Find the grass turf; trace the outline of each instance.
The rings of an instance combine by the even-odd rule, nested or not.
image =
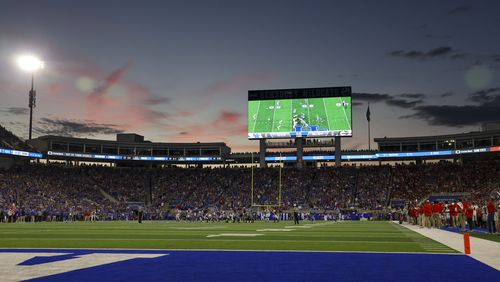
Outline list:
[[[415,252],[455,253],[457,252],[437,242],[390,222],[358,222],[330,223],[318,222],[308,226],[306,222],[301,223],[302,228],[293,228],[293,222],[223,223],[151,222],[140,224],[135,222],[116,221],[112,222],[34,223],[0,224],[0,248],[116,248],[139,249],[210,249],[233,250],[285,250],[330,251],[397,252]],[[263,234],[255,237],[238,237],[234,234]],[[229,237],[206,237],[210,235],[219,235],[221,234],[233,234]],[[278,229],[278,231],[256,231],[260,229]],[[281,231],[284,229],[294,229],[291,231]]]
[[[334,97],[332,98],[291,99],[274,100],[250,101],[248,107],[248,133],[255,133],[280,132],[293,132],[293,118],[296,117],[297,126],[302,126],[303,131],[311,130],[310,126],[317,126],[318,130],[351,130],[351,97]],[[342,101],[349,104],[345,107],[341,106]]]

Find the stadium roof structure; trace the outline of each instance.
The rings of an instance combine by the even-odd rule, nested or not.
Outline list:
[[[42,136],[32,140],[30,142],[37,150],[48,157],[57,159],[76,158],[82,160],[90,160],[113,161],[119,160],[162,161],[167,161],[171,162],[180,161],[184,162],[189,161],[197,162],[204,161],[209,162],[222,160],[224,156],[229,155],[232,149],[223,142],[213,142],[173,143],[144,141],[142,136],[132,133],[129,133],[116,136],[119,141],[69,137],[50,135]]]
[[[231,152],[231,148],[223,142],[212,142],[172,143],[144,141],[142,136],[132,133],[126,133],[117,141],[48,135],[36,138],[28,143],[38,151],[18,151],[7,148],[0,148],[0,156],[6,156],[58,160],[69,160],[112,163],[133,161],[139,165],[153,162],[167,164],[224,164],[228,163],[239,164],[248,164],[257,161],[260,156],[258,152]],[[475,157],[498,158],[500,154],[500,130],[495,129],[485,131],[443,135],[408,137],[382,138],[374,138],[379,145],[379,150],[343,150],[341,154],[342,161],[410,161],[466,158]],[[335,161],[334,151],[325,151],[321,148],[315,149],[315,147],[328,147],[324,142],[331,144],[332,140],[312,140],[304,145],[311,151],[304,151],[304,161],[312,163]],[[297,156],[292,152],[267,152],[264,156],[266,162],[297,162]],[[282,148],[293,148],[294,142],[271,142],[270,147],[277,149]],[[136,142],[125,142],[128,140],[136,140]]]
[[[457,150],[480,147],[487,147],[500,146],[500,129],[495,130],[481,131],[465,133],[440,135],[426,136],[406,137],[374,138],[374,140],[378,145],[380,152],[390,152],[421,151],[444,150],[442,149]]]

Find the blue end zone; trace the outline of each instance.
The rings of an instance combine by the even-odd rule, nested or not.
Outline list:
[[[29,281],[196,281],[355,281],[450,281],[454,282],[469,278],[484,281],[500,281],[500,272],[482,263],[464,255],[436,254],[359,253],[315,252],[281,252],[245,251],[161,251],[139,250],[66,250],[40,249],[32,250],[0,249],[0,253],[11,252],[46,252],[71,253],[69,260],[72,256],[93,253],[120,253],[165,254],[170,255],[151,259],[136,259],[88,268],[35,279]],[[37,257],[38,263],[47,263]],[[33,258],[30,264],[34,263]]]

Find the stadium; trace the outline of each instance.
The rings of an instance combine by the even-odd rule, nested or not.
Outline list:
[[[295,278],[323,280],[325,268],[350,268],[359,263],[375,260],[370,271],[378,271],[380,275],[400,275],[407,264],[420,263],[431,270],[436,263],[440,270],[431,272],[434,278],[445,280],[456,277],[452,265],[465,265],[469,274],[497,276],[498,233],[488,233],[488,206],[492,199],[498,199],[499,175],[500,130],[488,127],[484,131],[450,135],[397,138],[376,138],[378,151],[341,151],[340,142],[327,136],[323,139],[260,139],[262,151],[251,153],[234,152],[224,143],[152,143],[135,133],[118,134],[115,141],[47,135],[25,142],[2,127],[0,217],[2,223],[0,245],[2,253],[21,252],[20,261],[2,262],[20,270],[19,276],[11,276],[13,280],[37,278],[36,281],[121,280],[120,276],[103,276],[99,268],[105,267],[108,275],[137,267],[137,279],[154,281],[167,274],[194,280],[206,277],[210,280],[237,280],[272,279]],[[472,256],[464,256],[461,234],[466,228],[472,239]],[[287,273],[271,270],[256,264],[263,256],[279,269],[287,269]],[[224,268],[223,273],[211,260],[231,260],[234,268]],[[74,265],[58,270],[55,262],[77,257]],[[193,260],[200,270],[185,276],[189,271],[183,264]],[[354,280],[373,280],[372,273],[351,274]],[[307,265],[312,270],[289,271],[289,264]],[[37,271],[22,271],[21,265],[41,265]],[[44,261],[53,262],[56,270],[42,269]],[[475,216],[469,220],[457,219],[468,215],[464,202]],[[250,265],[253,275],[235,268]],[[341,271],[335,273],[340,280],[346,274]],[[432,201],[430,220],[426,213]],[[330,150],[318,151],[319,146]],[[442,258],[452,264],[441,263]],[[307,264],[314,259],[314,267]]]
[[[210,3],[194,1],[189,5],[165,1],[138,3],[110,1],[66,4],[48,0],[43,3],[5,3],[0,22],[0,281],[21,281],[455,281],[465,279],[500,281],[500,88],[497,84],[499,55],[478,43],[489,39],[493,48],[500,43],[485,27],[499,4],[454,6],[444,1],[425,8],[411,4],[369,4],[362,9],[345,4],[316,1],[312,4],[274,1],[266,3]],[[30,48],[38,51],[40,56],[18,53]],[[429,42],[446,45],[423,49]],[[11,59],[19,73],[5,63]],[[471,43],[460,46],[458,38]]]

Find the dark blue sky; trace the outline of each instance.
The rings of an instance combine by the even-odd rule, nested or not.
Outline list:
[[[30,77],[15,66],[15,56],[24,53],[33,53],[44,59],[47,68],[36,74],[38,100],[35,115],[35,136],[47,134],[67,134],[76,136],[112,139],[116,131],[134,131],[154,141],[224,141],[237,150],[257,149],[256,142],[246,140],[246,102],[248,89],[338,86],[351,85],[353,89],[353,113],[354,137],[344,141],[345,147],[366,148],[367,128],[365,114],[367,103],[371,102],[372,122],[372,137],[429,135],[477,130],[481,122],[500,120],[500,38],[497,31],[500,26],[500,1],[182,1],[18,1],[3,1],[0,16],[0,123],[23,137],[27,136],[27,93]]]

